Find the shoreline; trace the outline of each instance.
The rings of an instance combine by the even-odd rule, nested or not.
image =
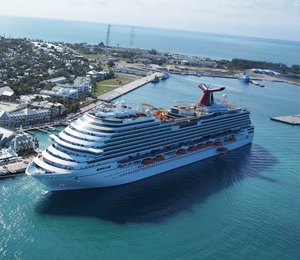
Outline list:
[[[79,111],[78,114],[61,121],[52,123],[54,125],[69,125],[65,122],[74,117],[74,118],[81,114],[86,112],[96,107],[99,101],[111,101],[115,99],[150,83],[152,79],[156,76],[160,77],[163,74],[160,72],[155,72],[150,75],[143,77],[123,86],[98,96],[98,102],[93,103],[88,105],[83,111]],[[31,155],[31,156],[24,158],[18,160],[18,161],[5,164],[0,166],[1,173],[0,174],[0,178],[13,177],[18,176],[25,173],[25,171],[30,161],[34,159],[37,155]],[[262,81],[262,80],[272,82],[282,82],[286,83],[300,86],[300,83],[296,83],[282,80],[265,79],[261,78],[253,78],[253,80]],[[234,79],[238,80],[237,76],[213,75],[203,75],[203,77],[212,77]],[[290,120],[282,120],[282,118],[286,118],[291,116],[285,116],[287,117],[278,118],[274,117],[269,119],[275,121],[296,125],[300,123],[286,122]],[[185,75],[202,77],[202,75],[197,75],[190,73],[192,74],[185,74]],[[36,126],[31,129],[24,129],[25,131],[36,130],[37,128]],[[170,73],[172,74],[181,75],[180,73]],[[46,126],[49,124],[47,122]]]
[[[117,88],[99,96],[98,95],[98,99],[106,101],[110,101],[115,99],[128,93],[149,83],[151,83],[151,80],[156,76],[160,77],[163,74],[159,72],[155,72],[150,75],[136,80],[128,84],[124,85],[121,87]]]

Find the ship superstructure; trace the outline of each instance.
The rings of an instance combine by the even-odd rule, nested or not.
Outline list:
[[[105,101],[92,112],[87,113],[72,123],[57,135],[51,135],[53,143],[32,161],[25,173],[36,178],[53,191],[62,190],[81,189],[107,187],[129,183],[180,167],[216,155],[235,149],[252,142],[255,129],[250,120],[250,112],[245,109],[237,108],[225,100],[218,103],[214,103],[213,92],[222,90],[225,88],[211,89],[202,84],[198,86],[203,90],[202,98],[194,105],[176,105],[168,109],[158,109],[150,105],[142,104],[137,108],[131,108],[124,102],[110,103]]]

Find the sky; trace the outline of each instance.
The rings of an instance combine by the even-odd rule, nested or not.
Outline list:
[[[148,27],[174,29],[215,33],[277,39],[300,41],[300,7],[299,0],[171,0],[71,0],[1,0],[0,15],[44,18],[51,19],[85,21],[113,24]]]

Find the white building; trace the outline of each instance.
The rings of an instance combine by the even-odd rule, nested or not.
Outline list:
[[[31,135],[26,133],[21,129],[18,131],[12,131],[12,130],[0,127],[0,160],[1,160],[12,157],[18,156],[17,152],[21,150],[26,149],[35,148],[35,143]]]
[[[37,109],[39,110],[27,108],[25,109],[17,112],[7,113],[4,111],[0,112],[0,126],[7,127],[18,127],[21,125],[28,125],[35,124],[39,122],[45,122],[50,121],[51,115],[51,111],[48,109]]]
[[[72,84],[66,84],[60,85],[58,86],[67,89],[74,89],[78,91],[78,93],[87,91],[90,92],[91,92],[92,86],[91,82],[91,78],[89,77],[77,77],[74,81],[74,83]]]
[[[44,90],[40,91],[40,95],[41,94],[52,96],[57,96],[63,98],[76,98],[78,95],[78,90],[76,89],[71,89],[60,86],[56,86],[58,87],[53,87],[52,90]]]
[[[39,108],[43,108],[50,109],[52,113],[52,117],[54,115],[62,115],[65,110],[65,108],[62,104],[58,103],[52,103],[45,100],[43,101],[37,101],[32,103],[33,106]]]
[[[128,69],[125,69],[115,68],[114,71],[117,72],[129,74],[132,74],[140,76],[146,76],[146,73],[144,71],[140,71]]]
[[[42,94],[52,96],[58,96],[64,98],[76,98],[80,92],[91,92],[92,88],[91,79],[90,77],[78,77],[74,80],[74,84],[61,84],[57,86],[52,88],[52,90],[43,90],[39,93]]]

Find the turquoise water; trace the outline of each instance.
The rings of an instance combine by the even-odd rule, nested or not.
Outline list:
[[[226,59],[238,58],[279,63],[283,63],[289,66],[296,64],[300,65],[300,42],[245,37],[206,33],[181,31],[140,27],[136,26],[133,47],[143,49],[149,50],[153,48],[163,52],[175,53],[219,60]],[[107,29],[107,24],[84,22],[54,20],[0,16],[0,35],[8,37],[26,37],[30,39],[41,39],[47,41],[67,42],[74,43],[86,42],[90,44],[106,43]],[[131,27],[119,25],[111,25],[109,46],[113,46],[130,47],[131,33]]]
[[[244,84],[236,80],[172,75],[168,80],[155,84],[149,84],[126,95],[125,99],[129,102],[140,101],[159,107],[167,107],[177,101],[197,101],[201,93],[197,86],[200,82],[208,84],[212,87],[225,86],[228,99],[235,101],[236,105],[249,108],[255,128],[255,137],[252,145],[138,182],[118,187],[83,191],[62,192],[50,195],[42,195],[43,186],[31,178],[24,176],[0,181],[0,259],[214,259],[243,259],[292,260],[299,259],[299,180],[300,134],[299,127],[269,121],[269,117],[299,114],[299,86],[282,83],[263,82],[265,88]],[[48,137],[40,132],[42,145],[47,146]]]

